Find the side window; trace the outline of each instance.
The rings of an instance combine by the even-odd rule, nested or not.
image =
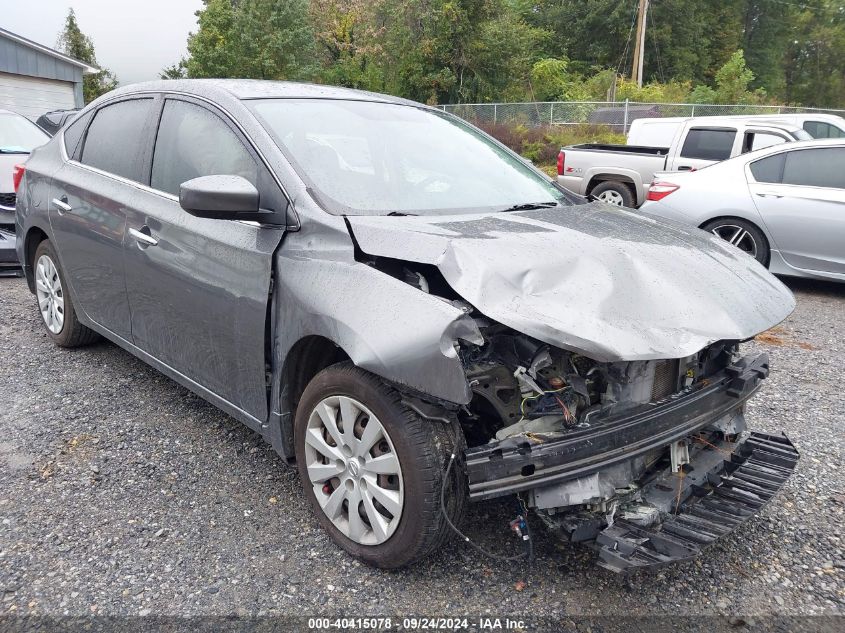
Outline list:
[[[730,157],[736,134],[736,129],[691,128],[688,133],[683,145],[680,156],[687,158],[704,159],[718,161],[724,160]]]
[[[151,187],[178,196],[181,183],[200,176],[217,175],[240,175],[257,186],[257,164],[236,134],[226,125],[222,119],[205,108],[188,102],[168,99],[165,104],[157,136],[152,166]]]
[[[755,180],[761,183],[780,183],[782,178],[783,170],[786,154],[781,153],[752,162],[750,166],[750,170]]]
[[[64,132],[64,140],[65,150],[69,158],[79,161],[81,153],[83,136],[86,128],[91,119],[93,112],[89,112],[72,123]]]
[[[786,142],[784,138],[775,134],[773,134],[762,132],[753,132],[747,134],[747,147],[746,151],[752,151],[768,147]]]
[[[823,148],[791,151],[787,153],[783,176],[783,183],[787,184],[845,189],[845,148]]]
[[[139,182],[143,180],[143,170],[141,155],[147,141],[145,129],[153,103],[153,98],[128,100],[105,106],[97,111],[85,137],[81,158],[81,163]]]
[[[834,126],[824,122],[818,121],[808,120],[803,123],[803,129],[816,139],[831,138],[840,138],[844,135],[842,130]]]

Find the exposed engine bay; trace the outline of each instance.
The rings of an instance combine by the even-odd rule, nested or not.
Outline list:
[[[531,509],[553,533],[570,542],[592,542],[599,551],[599,564],[615,572],[627,572],[696,556],[702,548],[750,516],[775,494],[790,475],[799,456],[787,438],[745,432],[745,403],[769,374],[767,355],[741,356],[737,340],[718,341],[684,358],[604,362],[548,344],[489,319],[455,293],[436,267],[374,257],[367,263],[459,309],[472,319],[483,341],[460,340],[454,344],[472,395],[469,403],[459,408],[456,416],[466,441],[465,466],[471,501],[516,494],[523,507]]]
[[[480,328],[485,338],[484,347],[463,347],[461,356],[474,397],[462,422],[469,446],[489,440],[491,425],[502,424],[495,431],[495,439],[501,440],[522,435],[530,439],[542,440],[574,430],[589,428],[594,421],[613,413],[619,413],[647,403],[653,403],[695,387],[703,378],[726,366],[736,351],[736,344],[714,345],[688,358],[667,360],[600,363],[581,355],[554,348],[499,325],[492,324]]]
[[[696,556],[700,549],[734,527],[768,500],[782,486],[797,461],[797,453],[786,438],[745,433],[744,403],[768,374],[768,357],[741,358],[736,342],[721,342],[683,359],[603,363],[547,345],[494,324],[481,324],[484,346],[462,346],[461,355],[473,393],[472,403],[462,411],[461,422],[469,447],[466,454],[471,498],[488,498],[516,492],[554,534],[573,542],[594,542],[600,551],[600,564],[613,571],[624,572]]]

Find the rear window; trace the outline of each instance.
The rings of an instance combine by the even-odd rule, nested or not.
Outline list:
[[[736,129],[691,128],[688,133],[681,151],[681,157],[718,161],[724,160],[730,157],[736,135]]]
[[[75,121],[64,131],[63,136],[65,146],[65,150],[69,158],[79,161],[81,153],[81,143],[86,127],[92,116],[92,111]]]
[[[153,98],[127,100],[106,106],[98,110],[87,132],[81,158],[82,163],[125,178],[139,182],[143,180],[143,168],[141,162],[142,151],[147,142],[146,126],[153,103]]]
[[[750,166],[751,173],[757,182],[766,183],[780,183],[782,178],[783,171],[783,167],[786,155],[785,153],[781,153],[752,162]]]
[[[791,151],[787,153],[784,167],[782,183],[786,184],[808,186],[845,189],[845,148],[822,148]]]
[[[803,128],[811,137],[816,139],[829,138],[840,138],[845,136],[845,133],[837,127],[824,122],[808,120],[804,122]]]

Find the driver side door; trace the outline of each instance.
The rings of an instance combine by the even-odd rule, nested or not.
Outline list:
[[[208,104],[185,97],[166,97],[163,101],[143,201],[128,214],[124,255],[133,344],[162,364],[201,387],[205,396],[226,411],[257,424],[265,422],[268,411],[266,380],[266,336],[273,255],[283,235],[283,229],[250,222],[199,218],[184,212],[179,203],[179,184],[200,176],[220,174],[243,176],[258,188],[262,208],[283,211],[288,203],[245,137],[224,114]]]

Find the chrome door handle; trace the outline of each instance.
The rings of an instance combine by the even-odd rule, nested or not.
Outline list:
[[[62,200],[53,197],[52,202],[59,211],[61,213],[68,212],[72,210],[72,206],[66,202],[66,198],[62,199]]]
[[[145,246],[154,246],[158,244],[158,240],[150,235],[147,234],[139,230],[130,227],[129,231],[129,235],[136,240],[139,244]]]
[[[784,195],[766,192],[756,192],[756,195],[760,197],[782,198],[783,196]]]

